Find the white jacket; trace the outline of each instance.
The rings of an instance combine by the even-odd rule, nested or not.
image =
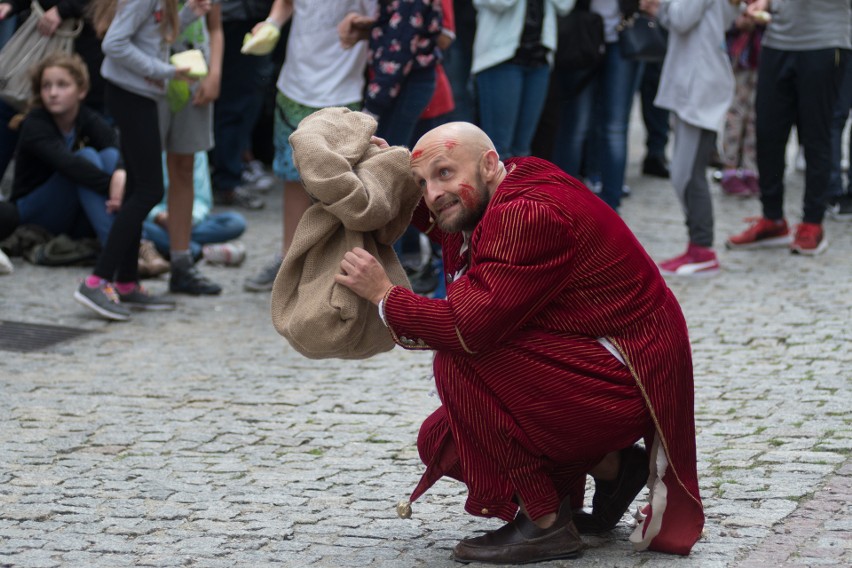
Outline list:
[[[727,0],[669,0],[662,3],[658,14],[659,22],[669,30],[667,54],[664,61],[657,95],[654,104],[673,112],[684,122],[703,129],[717,132],[722,129],[727,111],[733,98],[735,84],[730,61],[725,45],[725,32],[736,16],[736,8]]]
[[[519,46],[524,24],[527,0],[472,0],[477,10],[477,27],[474,41],[471,73],[475,74],[511,59]],[[576,0],[544,0],[544,16],[541,43],[549,49],[548,59],[552,67],[554,53],[557,43],[557,15],[565,15],[573,6]]]

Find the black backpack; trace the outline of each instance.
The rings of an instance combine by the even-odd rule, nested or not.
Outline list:
[[[593,69],[601,63],[605,52],[605,45],[603,19],[601,15],[590,11],[590,0],[578,0],[573,10],[568,14],[559,18],[558,25],[558,41],[555,56],[555,68],[560,71]]]

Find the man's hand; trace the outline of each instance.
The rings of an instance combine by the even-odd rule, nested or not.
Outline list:
[[[335,275],[335,282],[344,285],[361,297],[367,299],[377,306],[386,293],[393,285],[383,268],[375,258],[364,249],[356,247],[344,255],[340,265],[342,273]]]
[[[55,6],[44,12],[44,15],[37,21],[37,30],[44,36],[50,37],[54,34],[56,30],[62,22],[62,19],[58,12],[57,6],[56,8]]]

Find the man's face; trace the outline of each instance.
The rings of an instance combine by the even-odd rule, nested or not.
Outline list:
[[[487,186],[483,179],[478,166],[482,156],[472,156],[462,147],[452,140],[445,139],[439,141],[420,143],[414,150],[411,157],[412,175],[423,193],[424,199],[440,228],[445,232],[451,233],[472,230],[483,216],[490,198]]]

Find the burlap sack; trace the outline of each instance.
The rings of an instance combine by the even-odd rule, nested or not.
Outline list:
[[[275,327],[301,355],[311,358],[364,358],[392,349],[394,344],[374,305],[333,281],[344,253],[357,246],[372,253],[383,266],[393,284],[411,287],[391,245],[404,233],[421,193],[410,175],[408,151],[400,146],[382,150],[369,142],[377,123],[366,114],[336,107],[321,110],[304,119],[290,138],[295,163],[307,191],[316,201],[303,216],[274,283],[272,293],[272,319]]]

